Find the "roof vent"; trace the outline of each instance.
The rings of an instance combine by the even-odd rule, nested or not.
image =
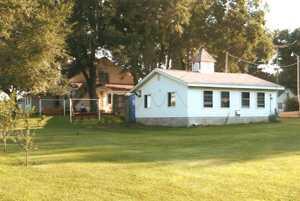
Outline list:
[[[202,48],[198,51],[197,51],[192,61],[192,70],[193,72],[208,73],[214,73],[215,71],[215,64],[216,60],[204,49]]]

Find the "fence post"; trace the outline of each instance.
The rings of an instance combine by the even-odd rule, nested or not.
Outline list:
[[[66,115],[66,100],[64,98],[63,103],[63,111],[65,117]]]
[[[69,101],[69,105],[70,115],[69,116],[71,124],[72,122],[72,100],[70,97]]]
[[[39,113],[41,117],[42,115],[42,99],[40,97],[39,102]]]
[[[100,99],[98,99],[98,118],[99,122],[101,118],[100,105]]]

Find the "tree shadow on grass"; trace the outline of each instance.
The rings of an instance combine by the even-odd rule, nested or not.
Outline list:
[[[75,124],[71,125],[61,121],[58,117],[49,120],[48,124],[43,128],[39,132],[38,142],[39,150],[33,154],[33,159],[37,165],[64,163],[99,163],[103,162],[120,163],[170,163],[178,161],[188,162],[199,161],[214,161],[211,163],[202,163],[206,165],[213,165],[236,162],[243,162],[260,159],[271,158],[285,155],[300,154],[300,134],[298,131],[300,128],[300,120],[290,120],[275,124],[258,124],[240,125],[222,126],[199,128],[166,128],[144,127],[139,126],[129,127],[121,126],[117,127],[103,128]]]

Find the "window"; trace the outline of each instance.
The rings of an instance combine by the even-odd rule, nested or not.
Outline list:
[[[247,108],[251,107],[250,106],[250,93],[248,92],[242,92],[242,107]]]
[[[230,106],[230,92],[221,92],[221,107],[224,108],[229,108]]]
[[[144,108],[150,108],[151,104],[151,95],[144,95]]]
[[[101,71],[100,73],[99,71],[99,76],[98,80],[99,78],[99,83],[100,85],[104,85],[108,83],[109,83],[109,76],[107,72],[105,72]]]
[[[265,108],[265,93],[257,93],[257,107],[260,108]]]
[[[176,96],[175,92],[168,92],[168,107],[172,107],[176,106]]]
[[[211,107],[209,108],[213,107],[213,92],[211,91],[204,91],[204,107]]]
[[[112,103],[112,94],[110,92],[107,96],[107,103],[110,104]]]

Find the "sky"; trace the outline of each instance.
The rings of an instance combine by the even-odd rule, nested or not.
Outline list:
[[[300,27],[300,0],[263,0],[263,2],[268,4],[268,9],[267,7],[268,12],[266,16],[267,27],[272,30],[279,29],[286,29],[293,30]]]

